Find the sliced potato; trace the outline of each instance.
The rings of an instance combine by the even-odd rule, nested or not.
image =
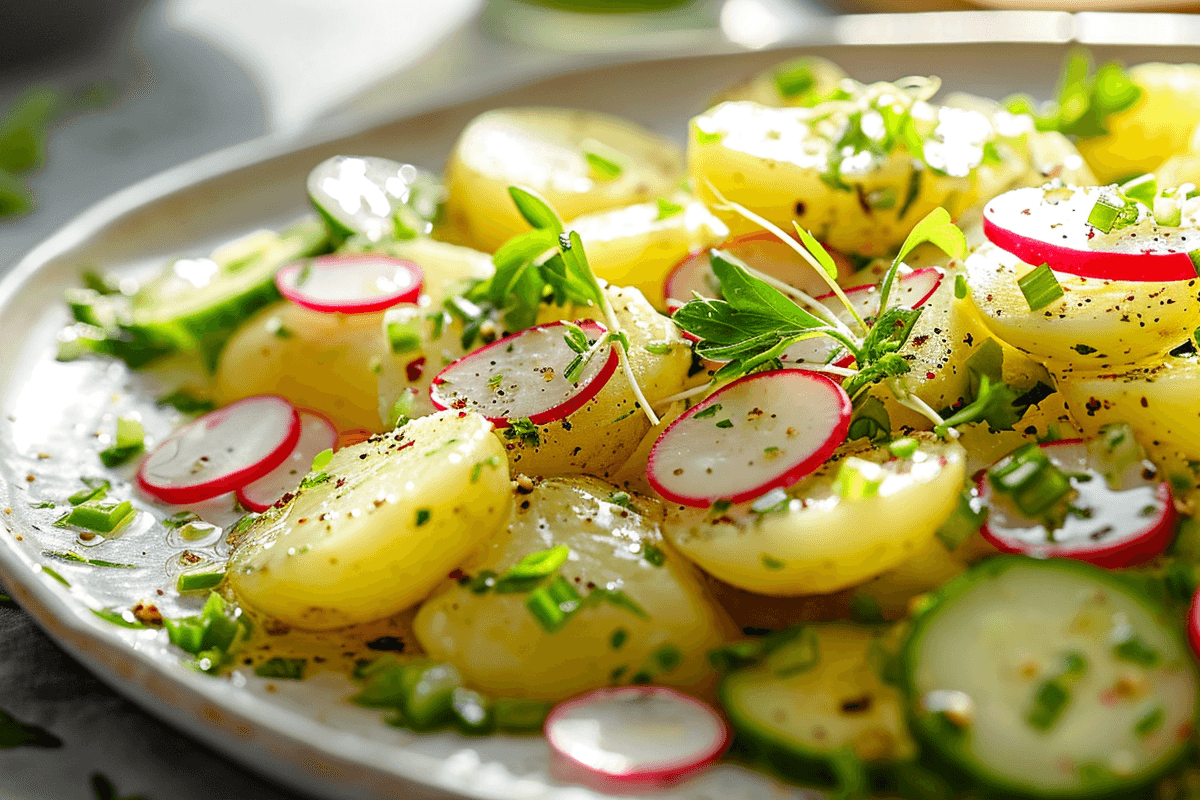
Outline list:
[[[955,507],[965,477],[964,452],[957,444],[923,436],[919,450],[910,459],[893,458],[887,449],[851,443],[816,472],[786,491],[787,497],[761,514],[745,503],[722,512],[672,507],[664,526],[665,534],[681,552],[711,574],[732,585],[767,595],[793,595],[825,593],[855,585],[893,568],[920,552]],[[837,489],[836,478],[844,462],[851,457],[880,465],[878,490],[871,496],[844,499]]]
[[[587,474],[607,478],[627,461],[649,428],[649,422],[640,409],[622,370],[618,370],[593,399],[564,419],[537,426],[537,443],[513,436],[512,428],[496,432],[504,440],[513,471],[533,475]],[[607,291],[615,313],[629,339],[629,363],[645,395],[652,404],[676,394],[684,388],[692,362],[690,346],[673,322],[653,309],[637,289],[610,286]],[[596,309],[588,309],[582,316],[598,317]]]
[[[689,563],[662,543],[654,505],[638,500],[629,508],[609,502],[615,487],[592,479],[573,478],[538,482],[528,494],[520,495],[509,527],[498,532],[461,568],[470,577],[488,569],[501,574],[528,555],[564,544],[570,550],[569,558],[558,572],[585,599],[592,592],[620,591],[643,612],[608,600],[586,600],[555,632],[549,632],[527,607],[529,593],[476,592],[456,580],[448,580],[419,608],[414,629],[423,649],[434,659],[453,663],[469,685],[489,693],[556,701],[593,688],[639,679],[699,692],[712,685],[712,673],[705,655],[734,634],[731,624],[707,594]],[[659,565],[648,560],[647,552],[666,558]]]
[[[235,546],[226,577],[240,599],[253,608],[296,628],[322,630],[384,618],[416,604],[507,520],[513,498],[503,451],[491,433],[491,424],[477,414],[450,411],[413,421],[401,428],[338,451],[324,471],[326,478],[314,483],[315,475],[283,508],[265,513]]]
[[[815,56],[802,56],[775,65],[721,94],[712,104],[727,101],[752,101],[765,106],[776,107],[798,106],[809,107],[827,99],[836,92],[848,76],[838,65],[826,59]]]
[[[895,568],[855,588],[856,602],[867,602],[876,607],[884,620],[899,620],[909,615],[912,599],[942,585],[966,570],[966,565],[935,536],[918,552]]]
[[[390,255],[415,262],[421,267],[424,274],[424,283],[422,289],[422,306],[438,307],[448,297],[457,293],[465,282],[489,278],[495,272],[490,256],[475,249],[428,238],[422,237],[385,243],[382,248]]]
[[[656,308],[665,309],[664,286],[669,273],[691,253],[717,245],[729,236],[729,228],[702,203],[682,194],[670,199],[679,211],[652,202],[588,214],[571,221],[570,227],[581,235],[590,264],[599,278],[618,285],[636,287]]]
[[[376,367],[388,351],[381,332],[382,312],[352,315],[317,312],[284,300],[261,310],[244,323],[222,349],[214,380],[214,398],[221,406],[251,395],[269,393],[281,395],[299,407],[311,409],[326,415],[341,430],[356,429],[383,430],[377,412]]]
[[[1200,461],[1200,370],[1200,359],[1194,356],[1185,358],[1170,357],[1150,365],[1132,368],[1116,374],[1064,369],[1055,373],[1059,387],[1085,435],[1094,437],[1103,425],[1120,422],[1131,425],[1135,436],[1152,460],[1169,475],[1181,475],[1189,481],[1195,480],[1186,462]]]
[[[877,256],[896,249],[916,222],[936,207],[943,206],[954,215],[975,204],[979,192],[973,173],[983,160],[984,146],[996,138],[989,119],[978,112],[946,108],[938,110],[918,101],[919,123],[933,134],[925,143],[925,157],[947,174],[915,170],[913,157],[899,144],[891,153],[875,159],[865,152],[847,156],[838,144],[849,126],[858,124],[858,116],[884,124],[875,106],[886,98],[912,98],[908,93],[889,83],[863,87],[855,100],[825,103],[812,108],[773,108],[750,102],[725,102],[692,120],[688,148],[688,168],[696,189],[705,200],[715,202],[709,184],[730,200],[744,205],[784,229],[791,230],[793,219],[827,244],[843,252]],[[744,219],[726,218],[736,235],[753,229]],[[830,162],[839,162],[843,188],[835,188]]]
[[[474,119],[462,133],[450,157],[446,172],[448,224],[465,234],[474,245],[491,253],[509,238],[530,228],[518,213],[507,191],[510,185],[529,186],[544,196],[564,220],[571,220],[586,213],[643,202],[674,193],[682,175],[682,156],[674,144],[627,121],[595,112],[547,108],[513,108],[490,111]],[[588,160],[588,153],[614,164],[618,174],[596,169]]]
[[[1109,132],[1104,135],[1084,138],[1079,141],[1079,149],[1102,184],[1153,171],[1166,159],[1187,149],[1191,133],[1200,121],[1200,66],[1191,64],[1143,63],[1128,70],[1129,78],[1142,89],[1142,96],[1128,109],[1108,117],[1104,122]]]
[[[1055,273],[1065,295],[1041,310],[1031,312],[1017,281],[1035,268],[994,245],[984,244],[966,260],[966,275],[971,299],[989,329],[1002,340],[1035,358],[1100,369],[1155,359],[1188,339],[1200,312],[1200,301],[1195,280],[1161,283],[1099,280]]]

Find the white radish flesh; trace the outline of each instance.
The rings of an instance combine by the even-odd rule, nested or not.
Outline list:
[[[981,533],[986,539],[1003,552],[1045,557],[1073,558],[1111,569],[1130,567],[1145,563],[1164,551],[1172,541],[1177,517],[1169,484],[1160,480],[1150,463],[1139,460],[1129,464],[1115,478],[1115,486],[1111,486],[1090,455],[1086,444],[1075,439],[1043,445],[1042,449],[1052,464],[1070,477],[1072,487],[1079,495],[1070,501],[1075,512],[1067,514],[1063,525],[1051,534],[1041,522],[1024,516],[1014,505],[995,496],[986,476],[979,483],[980,496],[990,511]]]
[[[800,370],[782,370],[746,376],[728,385],[688,411],[667,428],[651,450],[647,468],[648,482],[665,498],[687,506],[704,507],[719,499],[739,502],[791,484],[818,468],[846,438],[851,413],[850,400],[838,384],[823,375]]]
[[[570,381],[566,374],[574,361],[583,355],[569,345],[567,339],[571,329],[566,323],[556,322],[530,328],[499,340],[453,362],[435,377],[430,388],[430,396],[435,408],[477,411],[501,428],[515,420],[528,419],[537,425],[566,417],[592,399],[611,379],[619,363],[616,344],[600,343],[608,331],[604,326],[590,319],[576,323],[586,336],[590,350],[577,381]]]
[[[423,283],[423,272],[415,262],[379,255],[364,255],[326,256],[295,262],[282,268],[276,275],[276,286],[285,298],[304,307],[320,312],[355,314],[380,311],[401,303],[416,303]]]
[[[250,511],[260,512],[264,511],[298,488],[302,479],[310,470],[314,457],[325,450],[334,448],[338,441],[338,433],[332,424],[324,417],[313,412],[301,410],[299,414],[301,428],[296,446],[285,460],[268,474],[238,489],[237,494],[238,501]]]
[[[1115,206],[1123,205],[1112,187],[1090,187],[1079,189],[1057,188],[1023,188],[1010,191],[991,200],[984,207],[984,233],[991,242],[1027,263],[1035,265],[1047,263],[1053,270],[1091,278],[1131,281],[1170,281],[1196,279],[1197,272],[1189,253],[1200,248],[1200,230],[1158,226],[1144,211],[1142,220],[1130,226],[1105,233],[1087,222],[1098,200],[1108,197]]]
[[[143,490],[167,503],[182,504],[201,501],[224,493],[264,476],[284,461],[299,439],[300,421],[296,410],[286,399],[273,395],[257,395],[236,402],[203,416],[171,434],[141,463],[136,479]]]
[[[559,705],[547,718],[545,732],[549,744],[559,755],[594,773],[608,777],[629,780],[667,780],[697,771],[715,760],[726,748],[729,738],[725,723],[713,709],[697,700],[664,687],[624,687],[597,690]]]

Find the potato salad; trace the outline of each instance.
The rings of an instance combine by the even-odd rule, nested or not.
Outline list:
[[[323,670],[354,682],[346,702],[379,710],[382,723],[418,731],[540,735],[577,776],[653,790],[732,758],[837,798],[1200,798],[1195,728],[1200,694],[1200,508],[1200,66],[1095,64],[1083,51],[1070,54],[1056,101],[943,94],[938,77],[850,76],[823,58],[799,57],[725,89],[672,140],[603,113],[563,108],[495,108],[467,124],[443,165],[409,165],[402,152],[341,154],[314,166],[307,183],[309,216],[175,261],[140,286],[93,273],[67,297],[75,322],[60,335],[60,359],[105,358],[175,377],[167,402],[186,414],[176,431],[149,442],[136,419],[121,419],[103,464],[127,469],[170,527],[204,526],[210,500],[226,495],[244,515],[221,532],[228,561],[182,571],[165,590],[195,598],[196,615],[162,618],[131,610],[212,679],[301,680]],[[127,526],[133,509],[87,481],[59,524],[90,536]]]

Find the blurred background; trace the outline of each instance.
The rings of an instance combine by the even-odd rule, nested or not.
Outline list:
[[[111,193],[173,166],[266,134],[289,135],[316,128],[341,129],[506,85],[518,80],[643,55],[761,48],[786,42],[836,43],[834,20],[840,14],[995,8],[1185,10],[1198,4],[1155,0],[1068,2],[995,0],[569,0],[172,0],[0,0],[0,268],[6,267],[79,212]]]

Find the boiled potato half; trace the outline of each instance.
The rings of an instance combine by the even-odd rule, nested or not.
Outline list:
[[[764,508],[761,500],[720,510],[673,507],[664,524],[665,534],[678,550],[712,575],[736,587],[767,595],[800,595],[832,592],[859,583],[894,568],[922,551],[955,507],[965,478],[964,454],[959,445],[924,435],[918,450],[909,458],[894,458],[887,449],[851,443],[807,478],[771,499],[777,501]],[[842,495],[837,478],[841,469],[855,469],[873,485],[859,494]]]
[[[653,502],[614,495],[615,487],[593,479],[571,478],[536,482],[529,493],[518,495],[510,525],[496,533],[461,569],[474,580],[488,569],[500,576],[527,556],[561,546],[570,550],[565,562],[541,583],[545,588],[559,577],[583,600],[576,611],[551,630],[530,610],[531,590],[501,593],[465,580],[444,580],[438,591],[419,608],[413,629],[429,657],[455,665],[469,685],[488,693],[556,701],[594,688],[636,680],[676,686],[695,693],[711,686],[713,677],[706,653],[725,642],[736,631],[705,591],[691,565],[663,543]]]
[[[227,580],[242,602],[290,626],[303,629],[329,629],[384,618],[417,604],[509,517],[512,495],[502,448],[491,433],[491,424],[478,414],[449,411],[412,421],[403,427],[338,451],[320,475],[310,474],[295,497],[281,508],[266,512],[237,543],[227,570]]]
[[[966,278],[971,299],[989,329],[1002,340],[1035,358],[1100,369],[1157,358],[1190,338],[1200,311],[1200,297],[1196,280],[1161,282],[1109,281],[1055,273],[1065,295],[1039,311],[1031,311],[1017,281],[1036,267],[991,244],[984,244],[966,260]]]
[[[488,112],[474,119],[462,133],[450,157],[445,176],[449,197],[445,208],[451,224],[478,247],[490,253],[514,235],[527,231],[530,225],[519,215],[507,189],[513,185],[532,188],[543,196],[565,221],[587,213],[644,202],[673,194],[682,176],[682,158],[675,144],[628,121],[595,112],[547,108],[512,108]]]

